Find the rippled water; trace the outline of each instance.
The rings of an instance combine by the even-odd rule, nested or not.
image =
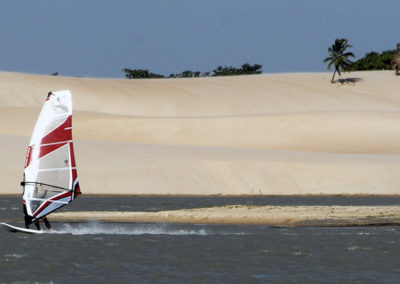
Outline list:
[[[264,226],[201,225],[118,223],[89,222],[85,223],[53,223],[54,229],[47,234],[29,235],[0,230],[0,282],[82,283],[87,282],[104,283],[108,282],[153,283],[328,283],[400,283],[400,227],[324,228],[276,228]],[[63,210],[100,210],[99,204],[112,204],[112,210],[151,210],[203,207],[219,204],[245,204],[256,201],[245,198],[226,198],[124,197],[80,197],[80,201]],[[358,203],[353,205],[394,204],[395,200],[359,198],[351,199],[333,197],[329,198],[306,198],[302,199],[279,197],[276,201],[280,204],[335,204]],[[0,197],[0,220],[13,219],[22,220],[19,197]],[[270,197],[256,199],[261,203],[274,204]],[[142,205],[132,206],[139,200]]]

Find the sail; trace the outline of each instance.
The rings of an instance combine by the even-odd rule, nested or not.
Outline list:
[[[49,94],[43,106],[33,132],[28,148],[25,162],[24,173],[24,188],[23,201],[26,206],[28,215],[32,216],[33,221],[38,219],[54,211],[70,202],[81,193],[78,180],[72,137],[72,103],[70,91],[57,91]]]

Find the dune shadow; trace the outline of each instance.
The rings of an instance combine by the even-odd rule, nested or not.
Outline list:
[[[342,85],[348,84],[349,85],[354,85],[358,82],[362,80],[361,78],[344,78],[342,79],[343,78],[337,80],[337,82],[338,82]]]

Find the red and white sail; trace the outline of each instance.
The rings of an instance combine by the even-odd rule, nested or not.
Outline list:
[[[72,103],[70,91],[57,91],[49,94],[44,104],[34,129],[29,145],[26,157],[24,172],[24,187],[23,202],[25,203],[28,215],[32,216],[33,220],[38,219],[54,211],[70,202],[81,193],[80,191],[74,154],[72,135]]]

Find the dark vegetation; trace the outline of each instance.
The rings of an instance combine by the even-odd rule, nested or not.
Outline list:
[[[219,66],[213,70],[213,75],[211,76],[226,76],[239,75],[260,74],[262,73],[262,65],[255,64],[253,65],[246,63],[241,66],[241,68],[229,67],[223,66],[225,67]]]
[[[256,64],[252,65],[248,63],[241,65],[241,68],[238,68],[230,66],[219,66],[211,72],[213,73],[207,72],[201,73],[200,71],[196,71],[186,70],[180,73],[174,74],[170,74],[167,78],[187,78],[198,77],[221,76],[246,75],[255,74],[262,74],[262,65]],[[166,78],[164,75],[153,73],[148,70],[144,69],[132,69],[126,68],[122,70],[124,72],[127,79],[141,79],[162,78]]]
[[[328,52],[330,56],[324,59],[323,61],[328,64],[328,69],[331,69],[334,65],[334,71],[331,82],[334,83],[334,79],[337,72],[340,76],[342,71],[348,71],[346,72],[354,71],[377,70],[390,70],[394,68],[396,75],[400,75],[400,42],[397,46],[397,50],[388,50],[378,53],[373,51],[368,53],[363,57],[353,63],[348,57],[355,57],[352,52],[346,52],[347,49],[352,47],[346,39],[341,39],[336,39],[334,43],[331,47],[328,47]],[[343,80],[338,80],[342,83],[343,83]]]
[[[125,72],[125,77],[128,79],[139,79],[158,78],[164,78],[164,76],[162,75],[153,73],[148,70],[140,69],[134,69],[134,70],[126,68],[122,70]]]
[[[351,52],[346,52],[347,48],[352,48],[352,45],[349,44],[347,39],[341,38],[343,39],[336,39],[334,43],[331,47],[328,48],[328,52],[330,56],[324,59],[323,62],[328,63],[328,69],[332,69],[332,65],[334,68],[334,72],[332,77],[331,82],[334,83],[334,79],[337,72],[340,77],[342,71],[349,67],[352,62],[350,61],[349,57],[355,57],[355,55]]]
[[[391,70],[393,67],[393,63],[396,54],[396,50],[388,50],[378,53],[373,51],[368,53],[363,57],[356,61],[350,64],[344,71],[352,71],[375,70]]]

